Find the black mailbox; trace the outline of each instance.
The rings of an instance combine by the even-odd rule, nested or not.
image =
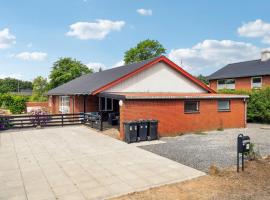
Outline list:
[[[245,136],[242,134],[241,133],[238,137],[238,153],[244,153],[249,152],[250,148],[250,138],[249,136]]]
[[[244,171],[244,157],[245,153],[249,152],[250,150],[250,137],[248,136],[244,136],[243,134],[239,134],[237,138],[237,172],[239,172],[239,154],[241,154],[242,162],[242,171]]]

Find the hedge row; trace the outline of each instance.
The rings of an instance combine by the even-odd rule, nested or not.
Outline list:
[[[236,94],[244,94],[249,95],[249,97],[247,109],[247,120],[250,122],[269,123],[270,123],[270,87],[268,87],[258,90],[247,91],[243,90],[223,90],[219,91],[219,93]]]
[[[6,109],[11,110],[9,111],[13,114],[20,114],[26,110],[26,103],[28,99],[28,97],[15,95],[4,93],[6,94],[0,94],[0,107]]]

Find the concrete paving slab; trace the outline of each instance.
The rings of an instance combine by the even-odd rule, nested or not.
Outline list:
[[[1,132],[0,143],[0,164],[6,160],[8,164],[4,166],[0,165],[0,197],[5,197],[5,199],[41,199],[104,199],[160,185],[174,182],[183,181],[200,176],[206,175],[202,172],[144,150],[134,145],[130,145],[115,139],[114,139],[82,126],[73,126],[71,127],[48,128],[44,129]]]

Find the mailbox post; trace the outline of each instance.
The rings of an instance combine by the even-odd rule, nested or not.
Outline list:
[[[248,152],[249,152],[250,148],[250,137],[248,136],[244,136],[243,134],[239,134],[237,138],[237,172],[239,172],[239,154],[241,154],[242,166],[242,171],[244,171],[244,154]]]

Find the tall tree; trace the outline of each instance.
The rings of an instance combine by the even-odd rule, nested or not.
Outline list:
[[[43,76],[40,76],[36,77],[33,81],[33,93],[31,99],[33,101],[46,101],[47,99],[48,98],[44,95],[45,93],[48,89],[48,84],[47,79],[42,77]]]
[[[68,57],[64,57],[66,58],[61,58],[54,63],[50,74],[49,76],[50,80],[50,88],[54,88],[58,86],[68,82],[84,74],[91,73],[92,73],[92,69],[90,69],[79,61],[75,59]]]
[[[124,59],[125,64],[133,63],[152,58],[159,56],[165,53],[166,53],[166,49],[156,40],[152,40],[148,39],[140,42],[134,47],[125,52]]]

